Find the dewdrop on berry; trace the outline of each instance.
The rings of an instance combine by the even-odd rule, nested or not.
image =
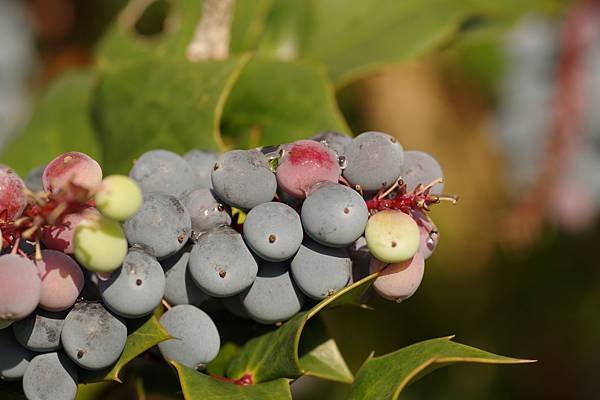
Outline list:
[[[390,263],[397,263],[405,261],[413,257],[419,248],[420,242],[420,233],[417,223],[408,215],[398,210],[384,210],[376,213],[369,218],[365,230],[365,236],[369,250],[374,257],[383,262]]]
[[[143,200],[141,189],[135,181],[128,177],[123,175],[110,175],[103,180],[98,191],[95,196],[96,204],[96,208],[105,216],[114,220],[123,221],[133,216],[141,207]]]

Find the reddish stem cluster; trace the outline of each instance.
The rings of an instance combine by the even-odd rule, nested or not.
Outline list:
[[[406,185],[400,178],[392,187],[387,190],[383,189],[375,196],[371,199],[366,201],[367,206],[371,214],[376,212],[390,209],[395,210],[399,210],[409,215],[415,212],[429,211],[432,204],[437,204],[443,201],[449,201],[455,204],[458,199],[456,196],[444,195],[436,195],[429,193],[434,185],[441,182],[441,180],[437,180],[425,186],[421,185],[417,186],[412,192],[407,192]]]
[[[7,219],[5,211],[0,216],[0,229],[2,233],[2,242],[3,246],[11,246],[21,239],[39,241],[41,230],[46,227],[53,226],[62,226],[64,216],[68,214],[80,212],[89,207],[94,206],[93,200],[89,200],[90,192],[86,189],[71,183],[63,189],[54,193],[44,192],[35,193],[27,192],[28,202],[21,216],[14,220]]]

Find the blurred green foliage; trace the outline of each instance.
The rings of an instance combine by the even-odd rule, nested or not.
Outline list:
[[[520,12],[554,3],[549,1],[509,1],[502,6],[490,0],[452,2],[445,0],[428,1],[414,0],[401,1],[379,0],[369,2],[336,0],[318,1],[238,1],[233,12],[230,49],[231,56],[228,60],[191,63],[186,59],[186,50],[201,15],[202,3],[194,0],[178,0],[151,7],[149,2],[130,1],[99,42],[94,66],[91,71],[65,75],[59,78],[40,102],[29,125],[3,152],[2,159],[21,173],[50,160],[58,153],[76,148],[102,157],[103,167],[110,172],[126,172],[132,160],[146,150],[157,146],[178,152],[193,146],[224,149],[228,146],[255,146],[298,139],[316,131],[335,130],[349,132],[337,106],[332,87],[341,87],[386,65],[405,61],[452,42],[460,33],[494,26],[495,33],[506,27]],[[40,138],[50,145],[38,147],[34,157],[20,157]],[[469,22],[476,16],[483,17],[476,29]],[[227,139],[221,137],[221,127]]]

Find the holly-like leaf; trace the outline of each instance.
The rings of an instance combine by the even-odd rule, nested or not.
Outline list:
[[[326,328],[323,322],[320,318],[312,318],[308,323],[303,330],[298,350],[299,359],[298,360],[300,368],[304,374],[322,379],[345,383],[352,383],[354,377],[347,365],[337,345],[336,341],[327,334]]]
[[[216,358],[208,364],[206,368],[209,373],[214,374],[221,376],[226,376],[227,368],[231,361],[236,357],[240,350],[240,347],[234,343],[229,342],[222,345]]]
[[[152,149],[161,148],[177,152],[184,152],[195,147],[218,150],[223,148],[219,130],[220,115],[229,91],[247,60],[247,55],[222,61],[212,61],[195,64],[184,60],[153,57],[143,59],[138,63],[125,65],[103,71],[93,104],[95,120],[106,150],[105,169],[109,172],[126,173],[131,167],[133,160],[144,152]]]
[[[290,63],[254,57],[247,65],[232,90],[226,103],[222,118],[222,132],[234,142],[236,147],[253,147],[290,142],[307,137],[318,132],[330,130],[349,133],[350,131],[337,106],[334,91],[323,69],[317,65],[297,62]]]
[[[263,382],[281,378],[288,378],[293,379],[305,374],[342,382],[348,382],[352,380],[352,376],[336,346],[322,339],[314,340],[315,337],[324,337],[324,335],[310,335],[309,344],[303,344],[304,355],[300,359],[299,350],[302,333],[309,320],[323,310],[340,305],[360,305],[362,297],[376,277],[375,274],[361,280],[324,300],[307,312],[300,313],[274,331],[250,340],[241,350],[239,354],[231,363],[228,369],[228,376],[237,379],[247,374],[251,375],[254,382]]]
[[[380,357],[370,357],[363,365],[358,372],[349,396],[348,400],[368,400],[372,399],[385,400],[396,400],[406,386],[438,368],[455,363],[508,364],[528,363],[533,361],[501,356],[451,341],[451,337],[446,337],[421,342]]]
[[[90,106],[94,79],[94,74],[88,70],[79,70],[63,74],[50,85],[38,103],[27,126],[7,145],[2,154],[2,163],[9,165],[19,173],[23,175],[33,168],[43,165],[62,153],[68,151],[81,151],[100,161],[101,152],[99,143],[92,126],[90,115]]]
[[[77,395],[76,400],[95,400],[99,399],[101,394],[107,390],[113,385],[118,384],[114,382],[97,382],[95,383],[83,384],[79,384],[77,390]]]
[[[113,381],[120,382],[120,372],[127,364],[139,355],[161,342],[171,338],[167,331],[161,326],[158,320],[154,315],[143,319],[134,320],[129,323],[128,330],[128,336],[124,350],[119,359],[110,370],[89,373],[82,377],[82,382],[87,383],[105,381]]]
[[[178,374],[185,400],[223,399],[232,400],[248,400],[252,399],[271,400],[291,400],[290,384],[288,379],[279,379],[268,382],[244,386],[222,381],[211,377],[179,364],[175,362],[171,362]]]

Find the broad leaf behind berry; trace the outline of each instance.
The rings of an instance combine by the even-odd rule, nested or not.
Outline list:
[[[109,69],[122,64],[135,63],[142,59],[157,56],[170,59],[185,59],[187,45],[191,41],[195,27],[202,14],[202,1],[194,0],[180,0],[170,2],[168,7],[169,13],[165,20],[176,21],[167,27],[159,34],[146,37],[136,33],[135,26],[136,22],[153,2],[143,2],[129,1],[103,36],[96,49],[97,62],[100,69]]]
[[[136,63],[128,64],[105,70],[101,75],[93,106],[95,120],[103,143],[107,149],[104,168],[108,172],[127,173],[136,157],[151,149],[161,148],[181,153],[196,147],[217,150],[223,148],[219,130],[219,124],[222,107],[231,87],[247,60],[246,55],[221,61],[212,61],[194,64],[184,59],[174,59],[153,57],[143,59]]]
[[[59,154],[69,151],[81,151],[98,160],[102,152],[91,121],[90,108],[95,77],[92,71],[86,70],[67,72],[54,81],[39,100],[30,120],[24,130],[9,143],[2,153],[2,163],[8,165],[24,177],[32,169],[49,162]]]
[[[323,69],[318,65],[297,62],[289,63],[256,57],[248,63],[235,84],[225,105],[222,118],[222,131],[226,140],[233,142],[239,148],[286,143],[308,137],[317,132],[329,130],[349,133],[350,130],[337,106],[334,90],[327,78]]]
[[[276,0],[255,0],[253,1],[235,1],[231,26],[230,52],[234,54],[255,50],[259,40],[265,28],[267,18]]]

